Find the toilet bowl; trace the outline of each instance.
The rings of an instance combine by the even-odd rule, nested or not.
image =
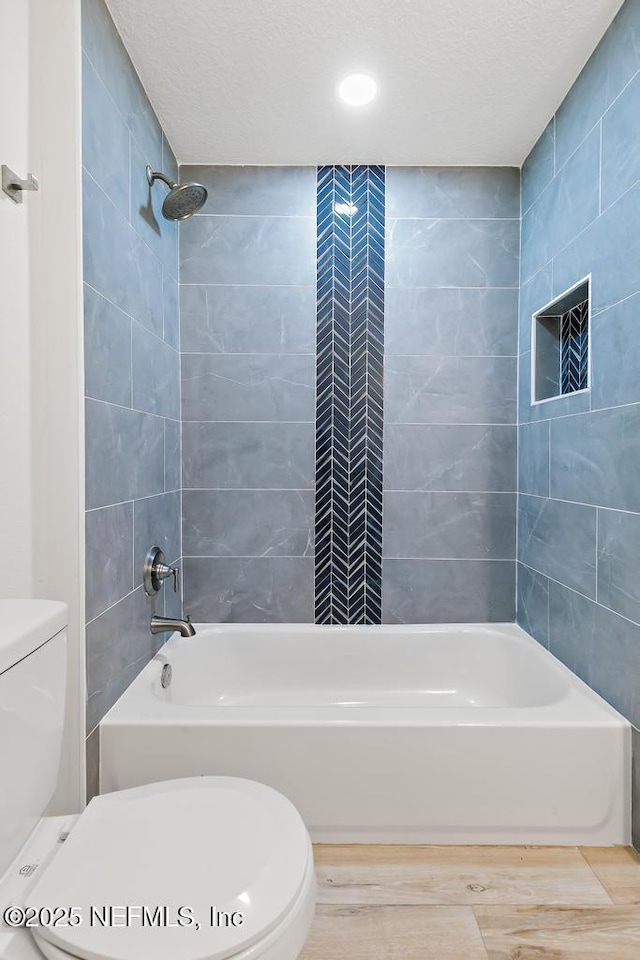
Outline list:
[[[55,786],[63,725],[66,636],[66,610],[63,605],[40,601],[1,601],[0,606],[0,768],[4,774],[0,802],[0,913],[16,907],[18,930],[0,921],[0,960],[196,960],[295,960],[302,948],[316,907],[311,840],[300,816],[288,799],[266,785],[232,777],[196,777],[160,782],[97,796],[77,818],[42,817]]]
[[[200,777],[158,783],[97,797],[91,802],[25,899],[25,906],[33,915],[47,919],[53,908],[76,908],[57,925],[38,925],[30,934],[47,960],[196,960],[294,960],[303,946],[315,908],[315,886],[312,849],[308,833],[297,811],[285,797],[263,784],[234,778]]]

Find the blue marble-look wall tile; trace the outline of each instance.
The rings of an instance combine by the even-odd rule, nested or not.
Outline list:
[[[567,500],[596,504],[603,507],[640,512],[640,405],[600,411],[571,418],[561,418],[552,422],[550,430],[550,482],[551,496]]]
[[[554,654],[625,717],[635,724],[640,723],[640,688],[636,680],[640,673],[640,627],[597,604],[562,586],[552,582],[550,586],[550,650]]]
[[[133,404],[134,408],[150,413],[176,420],[180,419],[180,358],[178,352],[162,340],[151,335],[134,321],[132,329],[132,354]]]
[[[598,602],[635,622],[640,623],[640,515],[608,510],[598,510]]]
[[[142,585],[86,626],[87,730],[92,730],[156,651],[158,640],[150,634],[149,625],[153,607],[146,597]]]
[[[167,220],[162,213],[162,205],[169,189],[162,181],[156,180],[153,185],[149,185],[146,173],[146,165],[151,162],[132,139],[130,150],[130,222],[138,234],[166,267],[175,274],[177,270],[177,254],[178,232],[177,223]]]
[[[315,220],[310,217],[264,217],[196,216],[182,224],[180,235],[180,276],[183,283],[261,284],[272,285],[286,284],[309,285],[315,282]]]
[[[604,116],[602,122],[602,207],[606,208],[620,197],[640,179],[640,151],[638,145],[639,138],[637,120],[640,113],[640,74],[638,74]]]
[[[398,560],[388,559],[383,561],[383,623],[489,622],[512,622],[515,614],[515,563],[511,561],[469,560]]]
[[[636,0],[627,0],[601,41],[557,112],[556,119],[556,169],[562,166],[586,136],[608,107],[640,68],[640,3]]]
[[[86,621],[92,620],[134,589],[133,550],[133,503],[123,503],[89,511],[86,515],[85,539],[86,543],[86,567],[91,573],[86,582]]]
[[[522,563],[518,563],[517,570],[517,611],[516,615],[517,623],[528,633],[544,646],[548,647],[549,639],[549,581],[546,577]]]
[[[522,354],[519,363],[518,398],[519,420],[521,424],[547,419],[553,420],[588,411],[590,407],[590,392],[583,392],[564,395],[536,404],[532,403],[531,382],[531,352]]]
[[[591,321],[592,367],[592,409],[640,402],[640,335],[640,292],[593,317]]]
[[[82,68],[82,157],[84,165],[123,215],[128,216],[129,204],[129,130],[109,94],[87,58],[83,55]]]
[[[593,281],[591,290],[592,312],[599,312],[640,290],[640,232],[637,227],[640,220],[640,183],[605,211],[553,260],[554,296],[558,295],[588,274],[593,273]]]
[[[95,729],[104,716],[135,679],[154,654],[150,652],[145,654],[136,661],[127,665],[119,672],[113,675],[105,681],[104,688],[88,695],[86,706],[86,729]],[[101,623],[103,617],[99,617],[91,626]],[[107,619],[112,611],[109,611],[103,615]],[[111,609],[118,610],[119,604]],[[111,627],[104,627],[105,631]],[[121,616],[119,620],[125,619]]]
[[[124,406],[131,406],[132,395],[131,384],[131,319],[106,299],[84,284],[84,331],[85,395]]]
[[[312,166],[287,167],[269,166],[223,166],[183,165],[180,169],[181,180],[200,182],[208,188],[209,196],[200,213],[239,216],[301,216],[316,217],[316,168]]]
[[[164,484],[164,425],[160,418],[97,401],[87,399],[85,421],[86,453],[86,497],[88,509],[138,498],[162,492]]]
[[[180,360],[179,353],[165,342],[150,334],[134,322],[132,329],[132,370],[133,408],[175,420],[180,420]]]
[[[195,621],[264,623],[269,622],[312,622],[314,605],[314,558],[188,558],[184,560],[185,580],[185,609]]]
[[[549,583],[549,650],[588,684],[592,678],[593,671],[597,672],[597,664],[603,654],[598,648],[594,648],[596,614],[598,607],[596,603],[559,584]],[[602,638],[603,648],[607,648]]]
[[[552,264],[547,264],[536,273],[529,281],[521,284],[519,295],[519,330],[518,334],[519,348],[519,353],[524,354],[532,349],[532,318],[534,314],[553,300],[552,285]]]
[[[183,605],[183,562],[181,558],[172,558],[168,561],[172,567],[177,567],[179,572],[178,576],[179,580],[179,590],[175,591],[172,582],[168,582],[163,592],[164,598],[164,616],[176,619],[182,619],[184,614]],[[163,635],[168,639],[168,635]]]
[[[518,421],[519,425],[530,422],[534,419],[542,419],[542,417],[534,417],[539,407],[534,407],[532,402],[531,387],[532,372],[531,368],[532,360],[532,353],[529,351],[521,354],[518,361],[518,381],[517,385],[518,395],[517,407],[518,411]]]
[[[383,545],[385,558],[466,559],[512,559],[515,555],[516,494],[512,493],[400,492],[385,492]]]
[[[179,286],[177,280],[165,269],[163,272],[163,337],[166,343],[170,344],[176,350],[180,350],[180,328],[179,305]]]
[[[222,557],[313,556],[315,507],[313,490],[186,490],[183,495],[184,537],[184,556],[209,556]]]
[[[529,154],[522,168],[521,175],[521,210],[524,215],[554,176],[555,126],[555,121],[553,117]]]
[[[84,277],[87,283],[155,333],[162,337],[163,319],[162,269],[158,260],[87,172],[83,177],[83,255]]]
[[[254,286],[232,285],[214,286],[181,284],[180,291],[181,317],[181,343],[183,352],[315,354],[315,286]]]
[[[107,8],[104,0],[81,0],[81,42],[82,48],[101,75],[111,78],[114,83],[124,84],[130,68],[130,62],[123,44]]]
[[[162,160],[162,134],[160,126],[103,0],[82,0],[82,48],[114,100],[125,121],[154,168],[158,167]]]
[[[135,565],[134,572],[136,583],[141,582],[143,562],[149,549],[156,545],[161,548],[168,562],[181,557],[181,506],[180,493],[176,491],[151,497],[147,497],[136,501],[134,507],[134,547]],[[173,589],[172,581],[166,581],[167,589]]]
[[[596,510],[592,507],[524,495],[518,497],[518,559],[529,567],[590,597],[596,597]]]
[[[443,220],[391,220],[388,225],[386,246],[387,252],[387,282],[390,286],[479,287],[518,287],[519,220]]]
[[[640,196],[637,117],[640,95],[636,74],[640,66],[640,0],[626,1],[555,116],[555,178],[529,210],[542,212],[535,233],[526,213],[523,228],[523,277],[545,256],[554,254],[550,271],[552,286],[536,304],[530,292],[537,278],[521,290],[519,394],[521,489],[538,487],[527,479],[542,464],[543,454],[532,456],[534,431],[548,429],[535,421],[549,420],[549,474],[551,502],[521,496],[520,536],[526,540],[529,527],[543,511],[538,540],[528,545],[535,555],[527,560],[521,543],[518,556],[553,579],[537,581],[531,571],[520,577],[518,620],[533,634],[531,608],[544,611],[547,586],[549,598],[549,644],[551,651],[630,719],[639,720],[640,625],[640,592],[635,585],[640,556],[635,546],[640,508],[640,389],[638,379],[637,301],[640,289]],[[528,329],[531,313],[591,273],[591,329],[592,391],[530,406],[531,379]],[[538,186],[550,180],[549,136],[531,153],[523,169],[523,211]],[[593,593],[592,548],[592,515],[597,514],[596,589]],[[601,176],[594,177],[596,144],[601,139]],[[530,455],[535,460],[530,469],[522,466]],[[584,217],[603,211],[585,226]]]
[[[181,484],[181,422],[170,420],[164,420],[164,460],[165,464],[164,475],[164,491],[171,491],[179,489]]]
[[[599,128],[592,132],[561,171],[552,180],[522,219],[522,253],[521,274],[523,281],[530,278],[599,215],[600,137]]]
[[[314,486],[315,427],[313,423],[196,423],[184,422],[183,427],[183,484],[185,488],[310,489]]]
[[[549,493],[549,421],[540,421],[527,424],[520,424],[518,440],[518,492],[535,495],[541,497],[548,497]]]
[[[172,550],[180,550],[180,493],[164,498],[164,489],[178,490],[180,483],[180,438],[179,341],[177,279],[177,227],[158,216],[164,188],[154,191],[155,224],[139,215],[146,199],[145,163],[175,176],[178,168],[103,0],[82,0],[83,65],[84,225],[85,326],[86,412],[87,584],[87,617],[95,617],[88,629],[87,686],[87,718],[90,731],[167,637],[151,638],[148,621],[153,610],[161,614],[167,605],[161,596],[153,605],[145,602],[141,588],[131,593],[140,576],[140,556],[134,556],[134,508],[140,541],[173,523]],[[142,535],[143,519],[155,503],[159,504],[152,527]],[[133,404],[177,418],[173,421],[127,408]]]
[[[516,491],[516,427],[499,425],[410,425],[389,424],[385,425],[384,490]]]
[[[517,328],[518,294],[516,289],[472,288],[409,288],[387,287],[385,291],[385,356],[400,355],[513,356],[517,354]]]
[[[182,420],[257,421],[288,421],[313,422],[315,418],[315,362],[312,356],[283,356],[259,354],[232,355],[190,354],[182,357]]]
[[[386,211],[389,218],[456,218],[500,219],[518,218],[520,214],[519,187],[519,170],[515,168],[494,167],[389,167],[387,171],[386,200]]]
[[[495,424],[516,422],[516,359],[507,357],[491,358],[391,356],[385,359],[385,414],[388,423],[458,423]]]

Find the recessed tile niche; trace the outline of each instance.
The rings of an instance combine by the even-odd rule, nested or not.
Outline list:
[[[587,278],[535,313],[532,319],[532,404],[588,390],[590,386],[589,331],[590,299],[590,278]]]

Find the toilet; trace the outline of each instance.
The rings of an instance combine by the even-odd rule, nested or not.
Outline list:
[[[199,777],[165,781],[95,797],[80,816],[44,817],[57,783],[65,702],[66,640],[66,606],[48,601],[0,601],[0,912],[13,907],[8,923],[28,924],[14,928],[0,920],[0,959],[5,960],[220,960],[294,960],[302,949],[314,912],[316,893],[310,837],[298,812],[284,796],[261,783],[229,777]]]

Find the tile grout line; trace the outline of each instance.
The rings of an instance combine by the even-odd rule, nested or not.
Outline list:
[[[130,208],[125,216],[120,209],[102,185],[96,178],[90,169],[82,163],[82,170],[88,176],[108,202],[109,204],[130,230],[132,230],[136,238],[144,247],[147,253],[151,255],[160,268],[161,272],[165,269],[170,272],[168,267],[164,261],[151,246],[148,241],[131,221],[130,216]],[[178,280],[178,277],[171,275],[173,279]]]
[[[580,238],[603,216],[640,185],[640,179],[638,179],[630,186],[618,197],[593,218],[574,236],[562,247],[558,250],[554,252],[552,256],[537,268],[534,273],[527,277],[523,284],[525,287],[543,269],[551,264],[563,254],[574,243]]]
[[[624,621],[631,624],[636,627],[640,627],[640,622],[634,621],[615,610],[605,605],[601,602],[595,601],[593,597],[590,597],[574,588],[567,585],[534,567],[522,560],[518,560],[531,571],[566,590],[568,590]]]
[[[83,279],[83,285],[98,297],[111,305],[116,310],[133,323],[135,323],[146,333],[153,337],[160,343],[165,345],[180,357],[180,351],[169,342],[153,330],[138,318],[129,313],[102,291],[91,284],[85,279]]]
[[[471,909],[476,927],[478,931],[483,948],[486,956],[486,960],[491,960],[489,949],[481,923],[477,914],[475,905],[471,905]]]
[[[578,845],[577,849],[580,856],[592,875],[595,881],[602,889],[610,903],[610,905],[617,906],[604,882],[602,881],[585,856],[582,847]]]
[[[593,510],[606,510],[611,512],[634,516],[640,515],[640,510],[634,510],[624,509],[597,504],[574,500],[569,500],[555,496],[549,496],[520,491],[519,495],[533,498],[539,500],[550,501],[589,508]]]
[[[614,105],[622,96],[638,75],[640,70],[634,73],[614,98],[606,107],[584,136],[574,148],[572,152],[566,157],[560,166],[557,165],[557,148],[556,121],[558,110],[554,113],[551,123],[553,121],[553,172],[551,180],[543,187],[526,210],[522,211],[522,216],[528,214],[532,208],[549,186],[556,176],[560,174],[575,155],[585,143],[593,132],[604,119]],[[540,137],[532,149],[533,150],[537,144]]]
[[[596,507],[595,520],[595,598],[594,602],[598,604],[598,578],[599,550],[599,517],[600,513],[599,508]]]

